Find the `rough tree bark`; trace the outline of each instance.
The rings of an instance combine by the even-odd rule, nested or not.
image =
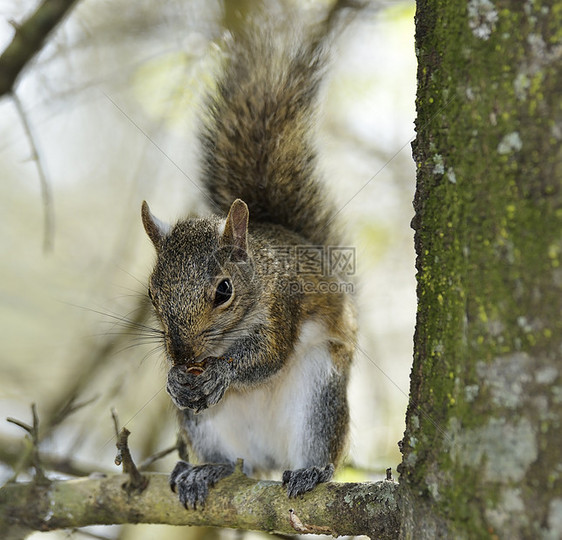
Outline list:
[[[410,397],[404,441],[401,483],[403,517],[402,538],[562,538],[562,363],[562,262],[562,3],[558,0],[472,0],[468,1],[418,0],[416,20],[416,50],[418,57],[417,138],[413,146],[418,172],[414,222],[418,278],[418,312]]]

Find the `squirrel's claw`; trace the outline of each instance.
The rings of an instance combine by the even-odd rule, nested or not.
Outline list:
[[[170,476],[169,483],[172,490],[178,493],[179,499],[186,509],[195,509],[204,507],[205,502],[210,488],[223,478],[231,474],[234,470],[234,465],[230,464],[207,464],[194,466],[184,461],[179,461],[174,468]]]
[[[283,473],[282,482],[287,491],[289,498],[293,498],[303,494],[315,488],[318,484],[330,481],[334,473],[334,466],[330,464],[323,468],[320,468],[315,466],[311,467],[294,470],[288,470]]]
[[[191,469],[192,465],[184,461],[178,461],[169,477],[169,484],[172,491],[176,493],[177,491],[177,479],[184,473]]]

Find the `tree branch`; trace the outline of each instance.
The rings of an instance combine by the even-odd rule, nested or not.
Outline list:
[[[371,483],[335,483],[321,484],[312,492],[299,499],[288,499],[285,491],[279,482],[255,480],[247,477],[239,469],[232,475],[222,480],[211,490],[205,508],[200,510],[186,510],[169,488],[167,474],[147,473],[148,487],[141,493],[127,493],[125,487],[130,478],[126,475],[117,475],[104,478],[92,478],[53,482],[48,486],[26,483],[8,484],[0,489],[0,530],[9,531],[8,538],[22,537],[33,530],[44,531],[93,525],[133,523],[153,523],[177,525],[201,525],[292,534],[307,532],[327,532],[337,535],[365,535],[382,540],[397,538],[399,529],[399,504],[397,500],[398,484],[386,481]],[[295,523],[303,529],[295,531]]]
[[[61,21],[77,0],[43,0],[34,13],[20,25],[14,24],[15,34],[11,42],[0,57],[0,96],[13,91],[18,76],[30,60],[41,50],[48,35]]]

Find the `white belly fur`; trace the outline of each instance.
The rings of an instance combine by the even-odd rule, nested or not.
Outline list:
[[[243,457],[246,471],[293,469],[308,466],[306,452],[311,401],[317,389],[327,381],[333,368],[328,346],[329,337],[324,325],[314,320],[303,323],[300,336],[293,354],[285,366],[269,382],[247,391],[229,390],[218,404],[200,414],[192,441],[197,453],[203,456],[220,454],[230,461]]]

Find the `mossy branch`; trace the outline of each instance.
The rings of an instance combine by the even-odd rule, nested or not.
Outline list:
[[[142,493],[127,492],[125,486],[130,481],[127,475],[60,481],[54,481],[47,486],[30,483],[10,483],[0,489],[0,530],[9,531],[8,538],[22,538],[31,531],[44,531],[104,524],[149,523],[180,525],[201,525],[294,534],[327,532],[334,535],[365,535],[382,540],[397,538],[399,527],[399,506],[397,502],[397,484],[386,481],[371,483],[331,483],[319,485],[314,491],[299,499],[288,499],[284,489],[279,482],[255,480],[247,477],[238,469],[233,475],[220,481],[210,492],[205,508],[194,511],[185,509],[169,488],[167,475],[158,473],[146,473],[147,487]]]

